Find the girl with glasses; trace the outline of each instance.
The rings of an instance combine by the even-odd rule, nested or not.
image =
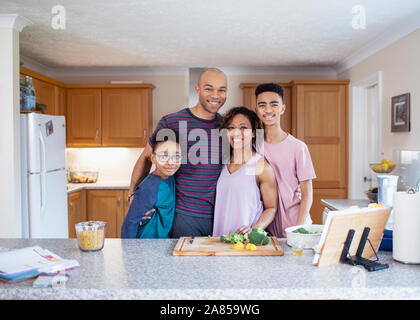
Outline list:
[[[138,186],[132,195],[133,199],[128,212],[123,223],[121,233],[121,238],[169,238],[169,232],[172,226],[175,208],[175,183],[173,175],[177,172],[181,163],[181,149],[176,140],[167,140],[161,141],[155,141],[153,151],[150,157],[152,162],[155,166],[155,170],[149,174]]]

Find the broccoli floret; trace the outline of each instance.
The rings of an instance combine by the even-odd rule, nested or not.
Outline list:
[[[266,237],[262,240],[261,244],[263,245],[267,245],[269,243],[269,239],[270,240],[268,236],[264,236]]]
[[[306,228],[300,227],[302,228],[299,228],[293,231],[293,233],[308,234],[317,234],[321,232],[316,231],[312,232],[305,229]]]
[[[302,227],[300,228],[299,228],[293,231],[295,233],[307,234],[311,233],[304,228]]]
[[[230,242],[233,244],[240,242],[242,242],[242,244],[245,240],[245,236],[241,234],[239,234],[235,232],[231,232],[230,235]]]
[[[251,233],[249,234],[248,238],[250,243],[254,244],[258,244],[265,245],[269,243],[269,238],[267,235],[268,233],[261,228],[253,228]]]
[[[230,243],[230,238],[224,235],[223,234],[220,238],[220,240],[221,242]]]

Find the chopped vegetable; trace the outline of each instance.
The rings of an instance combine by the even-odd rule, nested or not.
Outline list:
[[[242,243],[246,240],[244,235],[243,234],[239,234],[235,232],[231,232],[230,235],[230,242],[233,244],[240,242]]]
[[[253,228],[251,233],[248,236],[249,242],[256,245],[258,244],[265,245],[269,243],[269,238],[267,235],[268,233],[261,228]]]
[[[302,227],[300,228],[299,228],[293,231],[293,233],[308,234],[318,234],[322,232],[317,231],[311,232]]]
[[[221,242],[230,243],[230,238],[225,235],[222,235],[220,238],[220,240]]]
[[[244,249],[245,245],[241,242],[239,242],[235,243],[232,247],[232,249]]]
[[[254,245],[256,244],[248,243],[245,248],[248,250],[257,250],[256,246]]]

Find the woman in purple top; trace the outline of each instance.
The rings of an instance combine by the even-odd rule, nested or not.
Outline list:
[[[254,228],[260,227],[264,229],[273,221],[277,208],[277,186],[274,171],[263,156],[255,152],[253,145],[255,145],[256,130],[260,128],[258,117],[254,112],[244,107],[237,107],[230,110],[224,117],[220,125],[220,129],[227,129],[227,136],[230,146],[230,157],[228,163],[224,165],[217,183],[214,217],[213,236],[227,235],[231,232],[248,233]]]

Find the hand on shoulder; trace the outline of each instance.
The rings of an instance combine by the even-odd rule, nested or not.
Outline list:
[[[266,159],[263,157],[257,161],[255,173],[259,181],[276,179],[275,178],[275,174],[273,169]]]

